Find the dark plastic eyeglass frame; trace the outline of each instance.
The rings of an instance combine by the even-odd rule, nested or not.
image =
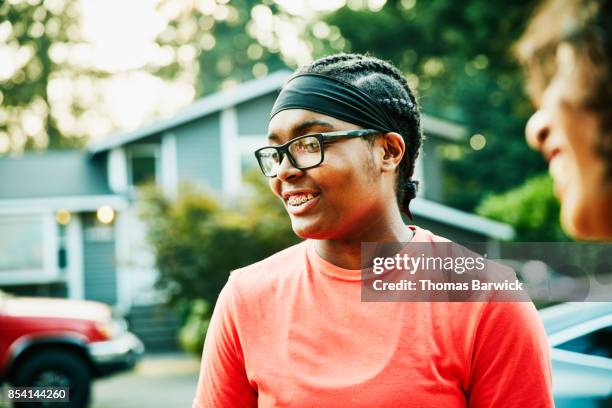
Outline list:
[[[300,170],[307,170],[319,166],[324,160],[324,145],[335,140],[370,136],[384,133],[384,132],[372,129],[358,129],[356,130],[352,130],[317,133],[304,135],[293,139],[282,145],[275,146],[273,145],[267,146],[257,149],[254,153],[263,175],[270,178],[276,177],[279,173],[272,175],[267,175],[261,162],[259,154],[263,150],[272,148],[276,150],[280,157],[279,166],[286,154],[292,166]],[[308,137],[314,137],[318,140],[321,147],[321,160],[315,165],[304,167],[299,167],[289,151],[289,146],[297,141]]]

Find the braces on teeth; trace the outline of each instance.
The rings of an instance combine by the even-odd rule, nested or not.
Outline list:
[[[314,195],[309,193],[310,194],[302,195],[293,195],[289,197],[288,202],[291,205],[299,205],[314,198]]]

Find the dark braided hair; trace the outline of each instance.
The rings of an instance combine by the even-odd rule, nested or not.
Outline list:
[[[419,107],[416,98],[407,81],[400,71],[389,63],[373,57],[359,54],[338,54],[319,59],[310,64],[299,69],[295,75],[306,73],[313,73],[325,75],[351,84],[364,92],[377,101],[390,116],[398,128],[394,130],[402,136],[407,147],[406,153],[400,162],[396,188],[396,196],[400,210],[410,215],[408,209],[410,201],[416,196],[418,182],[411,179],[422,140]]]

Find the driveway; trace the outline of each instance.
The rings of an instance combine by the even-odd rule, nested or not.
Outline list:
[[[91,408],[124,408],[145,407],[150,408],[191,407],[196,388],[200,360],[194,356],[185,354],[160,354],[156,355],[146,355],[133,371],[94,382]]]

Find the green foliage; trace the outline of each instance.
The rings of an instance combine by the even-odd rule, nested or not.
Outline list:
[[[202,299],[197,299],[190,302],[189,309],[189,313],[185,322],[179,332],[179,343],[184,350],[193,353],[197,355],[201,354],[205,337],[204,334],[207,331],[210,319],[211,309],[209,303]]]
[[[569,240],[562,230],[559,221],[559,203],[554,195],[551,178],[547,174],[533,177],[523,185],[501,194],[487,197],[478,207],[476,213],[512,225],[517,233],[515,241],[565,241]]]
[[[232,270],[251,264],[298,242],[281,201],[271,194],[261,177],[250,174],[249,179],[250,193],[230,205],[224,205],[211,194],[206,194],[191,185],[183,184],[176,200],[170,200],[156,187],[150,186],[142,190],[141,215],[148,227],[148,239],[153,248],[160,274],[157,287],[165,291],[170,302],[176,305],[188,305],[188,317],[180,335],[181,344],[188,350],[199,352],[203,335],[211,309],[208,305],[214,305],[220,291]]]
[[[182,47],[192,47],[196,53],[196,64],[198,75],[196,90],[198,96],[212,93],[220,89],[226,80],[238,83],[286,67],[279,49],[277,40],[273,38],[274,34],[270,31],[269,41],[264,44],[253,35],[254,23],[252,15],[254,8],[258,5],[264,14],[269,13],[269,17],[283,15],[282,11],[273,1],[243,0],[237,0],[230,2],[218,2],[212,8],[191,7],[191,3],[182,3],[184,9],[170,20],[168,26],[159,36],[157,40],[158,44],[178,50]],[[166,66],[151,67],[151,72],[162,77],[173,79],[185,71],[193,69],[194,63],[181,61],[180,58],[176,58]],[[160,7],[164,7],[164,3],[160,3]]]
[[[0,74],[0,138],[8,138],[10,148],[15,151],[34,148],[71,148],[83,146],[83,138],[63,138],[53,113],[53,104],[48,93],[49,82],[54,76],[71,74],[66,65],[51,57],[53,46],[65,47],[78,41],[77,12],[78,4],[77,0],[65,0],[53,2],[35,1],[0,2],[0,40],[14,56],[15,67]],[[24,126],[24,118],[27,118],[28,125]],[[79,109],[78,105],[70,107],[74,109]]]

